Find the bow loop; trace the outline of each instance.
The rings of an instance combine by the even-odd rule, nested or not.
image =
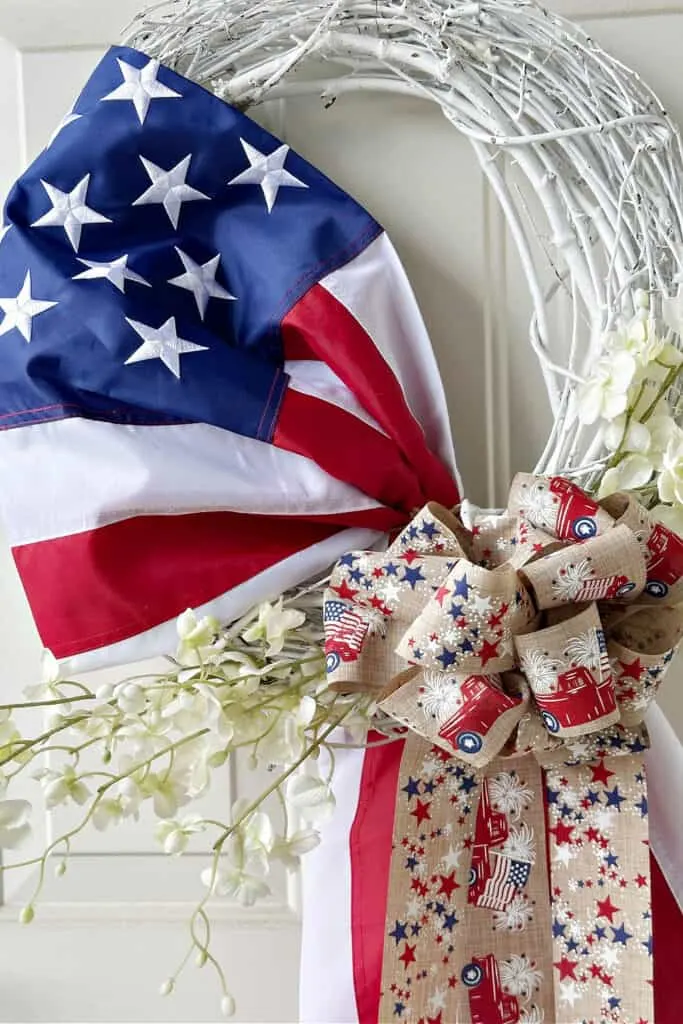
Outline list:
[[[630,495],[616,495],[599,504],[569,480],[518,475],[513,482],[507,510],[501,515],[477,515],[469,531],[456,513],[430,502],[403,530],[385,553],[359,552],[345,555],[334,569],[324,607],[328,673],[339,690],[375,690],[381,708],[404,725],[477,768],[498,756],[514,757],[533,751],[541,763],[589,761],[605,750],[628,753],[644,749],[647,742],[643,719],[683,633],[683,612],[671,599],[683,596],[683,540],[653,520]]]

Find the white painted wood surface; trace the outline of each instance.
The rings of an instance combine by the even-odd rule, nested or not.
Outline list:
[[[463,477],[473,499],[485,501],[493,490],[500,500],[511,471],[529,466],[547,432],[548,416],[537,382],[538,372],[526,346],[528,302],[501,215],[487,191],[468,145],[426,103],[375,96],[345,98],[326,111],[313,100],[291,102],[277,127],[296,148],[368,206],[389,231],[404,260],[431,333],[445,381]],[[144,830],[129,830],[85,840],[66,878],[52,883],[35,926],[20,929],[14,922],[26,879],[8,879],[0,922],[0,1021],[218,1021],[216,990],[205,972],[191,968],[172,1000],[161,1001],[155,989],[184,952],[184,922],[199,889],[198,875],[203,862],[197,853],[172,863],[158,855]],[[0,195],[41,148],[103,50],[137,9],[141,0],[0,0]],[[277,878],[273,901],[255,914],[224,905],[218,909],[217,944],[239,1003],[240,1022],[295,1021],[298,949],[297,886]],[[683,4],[640,0],[556,0],[547,6],[561,13],[586,17],[592,34],[650,80],[675,117],[683,124],[679,63],[683,37]],[[16,693],[36,676],[40,646],[5,546],[0,547],[0,686],[3,696]],[[673,670],[661,700],[675,726],[683,736],[682,672]],[[256,782],[239,773],[209,798],[221,805]]]

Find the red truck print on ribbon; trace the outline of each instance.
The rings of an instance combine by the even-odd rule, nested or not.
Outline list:
[[[635,589],[635,583],[624,575],[613,575],[609,577],[589,578],[582,582],[573,600],[580,602],[590,602],[600,600],[620,599]]]
[[[511,857],[501,851],[510,835],[507,815],[492,808],[487,779],[482,782],[476,820],[469,880],[468,903],[496,911],[503,911],[511,903],[518,891],[527,884],[533,862]]]
[[[469,676],[461,685],[462,704],[458,711],[441,726],[438,733],[439,737],[449,742],[456,751],[465,754],[476,754],[481,750],[486,736],[501,714],[519,704],[519,699],[510,697],[492,683],[490,678],[483,676]]]
[[[347,602],[335,599],[329,599],[324,602],[323,616],[325,632],[326,671],[331,672],[338,668],[341,661],[350,662],[357,660],[369,628],[369,622]]]
[[[660,524],[656,524],[653,529],[647,542],[647,551],[648,555],[646,591],[651,597],[662,598],[668,594],[669,589],[683,577],[683,540],[676,534]]]
[[[611,673],[605,672],[602,679],[598,681],[585,666],[575,666],[557,676],[557,691],[549,694],[536,694],[536,700],[549,733],[556,734],[561,730],[593,722],[597,722],[611,714],[616,709],[616,700]]]
[[[516,997],[505,993],[501,983],[497,960],[494,955],[490,954],[483,957],[475,957],[461,970],[461,979],[467,990],[471,1020],[471,1024],[519,1024],[521,1017],[520,1005]]]
[[[597,534],[596,514],[600,508],[595,501],[574,484],[562,478],[552,477],[549,483],[550,492],[559,498],[556,524],[554,532],[559,539],[582,541],[593,537]]]

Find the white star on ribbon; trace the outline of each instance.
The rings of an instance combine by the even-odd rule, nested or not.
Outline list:
[[[567,1003],[572,1007],[581,998],[581,994],[577,984],[573,981],[568,981],[564,982],[560,982],[560,999],[561,1003]]]
[[[215,298],[234,301],[236,298],[215,280],[216,275],[220,262],[220,255],[218,254],[204,264],[199,264],[177,246],[176,250],[185,268],[185,273],[170,279],[168,283],[192,292],[202,321],[210,298]]]
[[[561,844],[555,848],[553,854],[554,862],[559,865],[560,864],[567,867],[575,855],[571,848],[566,844]]]
[[[40,180],[52,204],[52,208],[30,226],[35,227],[62,226],[73,248],[77,253],[80,243],[82,227],[87,224],[111,223],[110,219],[87,206],[87,194],[90,176],[88,173],[74,188],[71,192],[64,192],[43,179]]]
[[[85,265],[88,269],[74,276],[72,280],[83,280],[104,279],[110,281],[120,292],[125,293],[125,284],[127,280],[151,287],[151,283],[127,267],[128,253],[116,259],[108,262],[100,262],[79,258],[79,262]]]
[[[57,305],[56,301],[44,301],[33,298],[31,294],[31,273],[27,271],[22,287],[17,296],[9,298],[0,298],[0,309],[5,313],[0,329],[1,336],[16,328],[22,335],[27,343],[31,342],[32,326],[32,319],[36,316]]]
[[[157,328],[126,318],[127,322],[138,334],[143,340],[143,344],[125,361],[125,365],[157,358],[173,373],[176,378],[180,380],[180,355],[198,351],[206,351],[207,347],[190,342],[178,336],[174,317],[170,317],[164,324]]]
[[[177,229],[183,201],[210,200],[210,197],[188,185],[185,181],[192,157],[190,153],[175,166],[169,170],[165,170],[142,156],[140,158],[153,184],[139,198],[134,201],[133,205],[162,204],[174,228]]]
[[[458,868],[463,851],[462,847],[455,848],[450,844],[448,853],[443,856],[442,861],[444,865],[444,871],[447,872]]]
[[[182,94],[174,91],[157,80],[160,64],[158,60],[151,60],[142,68],[138,68],[117,57],[117,62],[124,79],[123,83],[110,93],[103,97],[102,101],[129,101],[133,103],[141,125],[144,123],[152,100],[165,98],[169,99],[182,98]]]
[[[481,615],[487,615],[491,610],[491,596],[482,597],[481,595],[475,595],[473,599],[474,608],[477,613]]]
[[[275,205],[279,189],[283,187],[307,188],[310,187],[283,168],[290,148],[286,143],[280,146],[270,154],[264,154],[241,138],[241,143],[249,162],[250,166],[228,182],[229,186],[250,184],[261,186],[269,214]]]
[[[83,115],[77,114],[70,110],[62,119],[53,132],[47,144],[46,149],[51,146],[62,131],[71,124],[82,118]]]

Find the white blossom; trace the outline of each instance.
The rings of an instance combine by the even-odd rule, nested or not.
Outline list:
[[[584,424],[592,424],[602,417],[607,420],[611,420],[625,412],[628,404],[628,392],[637,367],[635,358],[625,350],[602,357],[598,360],[591,376],[579,390],[579,415]]]
[[[660,500],[668,504],[683,504],[683,431],[679,431],[676,436],[671,439],[663,455],[661,469],[658,481],[658,489]]]
[[[30,802],[22,799],[0,800],[0,849],[14,849],[27,839],[31,832],[31,826],[29,820],[32,809]]]
[[[335,800],[329,785],[319,778],[311,775],[299,774],[289,780],[286,796],[288,802],[299,814],[306,823],[313,825],[321,824],[330,818],[334,810]]]
[[[290,870],[296,870],[300,864],[301,857],[317,847],[320,842],[320,834],[312,829],[303,829],[297,831],[287,838],[276,838],[271,851],[272,858],[279,860]]]
[[[61,680],[59,664],[50,650],[46,649],[42,652],[41,667],[41,683],[24,687],[24,694],[29,701],[39,701],[57,699],[62,697],[58,685]]]
[[[85,804],[89,799],[91,794],[87,786],[78,775],[73,765],[67,764],[57,770],[48,768],[42,775],[42,781],[46,806],[49,809],[71,800],[79,805]]]
[[[200,833],[205,830],[206,824],[200,814],[189,814],[182,817],[160,821],[155,828],[155,836],[162,845],[165,853],[171,855],[179,855],[185,851],[192,835]]]
[[[209,887],[214,895],[232,897],[245,907],[253,906],[256,901],[270,894],[270,888],[261,878],[237,867],[218,868],[212,883],[212,869],[208,868],[203,871],[201,877],[203,884]]]
[[[679,504],[673,505],[659,505],[650,511],[651,517],[656,521],[661,523],[679,535],[683,537],[683,505]]]
[[[298,628],[305,622],[305,614],[301,611],[294,609],[284,609],[282,597],[274,603],[264,602],[259,609],[257,622],[245,630],[242,635],[245,641],[250,643],[259,640],[264,641],[267,645],[267,650],[270,655],[279,653],[283,649],[288,632]]]

